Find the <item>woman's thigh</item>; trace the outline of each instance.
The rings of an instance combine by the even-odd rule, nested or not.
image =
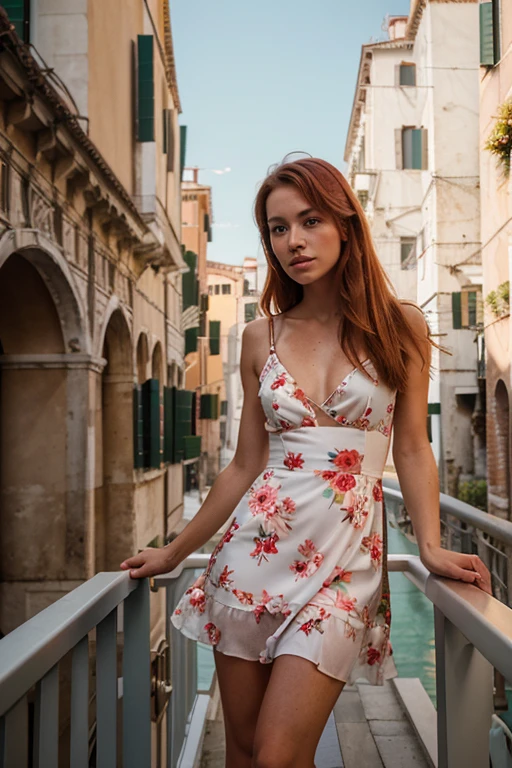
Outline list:
[[[214,656],[224,717],[226,738],[226,765],[244,768],[245,761],[250,767],[256,726],[260,709],[270,677],[272,664],[262,664],[258,661],[249,661],[214,651]]]
[[[316,749],[329,716],[344,686],[344,682],[339,681],[320,672],[315,664],[298,656],[284,654],[277,657],[273,663],[271,677],[265,693],[257,723],[254,745],[254,767],[260,768],[313,768]]]

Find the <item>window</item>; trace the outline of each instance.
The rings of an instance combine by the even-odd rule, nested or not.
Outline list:
[[[231,284],[223,284],[222,287],[222,294],[227,295],[227,294],[231,294]]]
[[[482,303],[481,288],[476,286],[471,286],[470,288],[466,288],[459,292],[452,292],[452,324],[454,329],[464,329],[473,328],[483,322],[483,308]]]
[[[149,142],[154,141],[154,84],[153,61],[153,35],[138,35],[137,42],[137,140],[140,142]]]
[[[5,0],[2,4],[8,16],[10,21],[14,26],[17,34],[23,42],[28,43],[30,42],[30,0]]]
[[[255,319],[257,315],[257,307],[258,307],[257,303],[245,303],[245,322],[247,323]]]
[[[413,63],[403,63],[398,66],[398,81],[400,86],[416,86],[416,65]]]
[[[396,149],[397,161],[397,168],[404,169],[426,170],[428,167],[428,134],[427,129],[421,128],[405,127],[401,129],[397,129],[397,145]]]
[[[183,257],[185,262],[189,268],[189,271],[182,274],[182,287],[183,311],[192,306],[198,306],[198,282],[196,274],[197,256],[193,251],[186,251]]]
[[[218,284],[213,286],[214,290],[214,294],[216,295],[220,294],[220,285]]]
[[[494,66],[501,59],[501,36],[500,13],[500,0],[492,0],[488,2],[482,2],[479,7],[480,15],[480,63],[484,66]]]
[[[219,419],[219,394],[202,394],[200,398],[200,419]]]
[[[400,237],[401,261],[401,268],[403,270],[416,268],[416,238],[412,237]]]
[[[209,345],[210,355],[220,355],[220,321],[209,321]]]
[[[208,242],[212,242],[212,233],[210,223],[210,217],[208,213],[204,213],[204,230],[207,234],[207,240]]]
[[[134,438],[134,468],[159,468],[162,458],[160,412],[160,387],[157,379],[148,379],[141,385],[135,386],[133,396]]]

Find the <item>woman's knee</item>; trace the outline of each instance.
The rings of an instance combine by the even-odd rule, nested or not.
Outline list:
[[[285,744],[287,743],[274,744],[270,744],[255,745],[253,755],[252,768],[296,768],[300,763],[300,759],[293,744]]]

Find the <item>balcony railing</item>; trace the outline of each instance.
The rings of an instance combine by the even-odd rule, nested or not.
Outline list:
[[[59,664],[71,651],[69,764],[77,768],[113,768],[120,763],[126,768],[175,768],[194,764],[200,747],[209,696],[197,691],[196,646],[166,623],[170,653],[158,674],[150,675],[150,589],[147,581],[132,581],[127,573],[100,573],[0,640],[0,768],[27,768],[30,749],[34,757],[31,764],[40,768],[57,768],[59,756]],[[434,603],[435,616],[438,768],[475,768],[488,765],[489,735],[493,705],[493,666],[507,679],[512,681],[512,609],[474,586],[430,575],[416,556],[390,555],[389,569],[401,572]],[[152,590],[166,589],[166,615],[171,615],[177,599],[192,581],[194,569],[206,567],[208,555],[192,555],[173,572],[154,580]],[[166,754],[151,753],[151,710],[167,730]],[[472,518],[485,531],[487,515],[470,507]],[[395,489],[385,488],[388,504],[404,503]],[[512,524],[500,521],[500,533],[509,537]],[[88,683],[94,667],[96,674],[95,696]],[[493,537],[499,532],[490,520]],[[34,708],[29,702],[34,690]]]

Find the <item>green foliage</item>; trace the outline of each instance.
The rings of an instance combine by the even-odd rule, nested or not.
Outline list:
[[[510,313],[510,282],[507,281],[499,285],[497,289],[490,292],[484,301],[490,308],[493,313],[496,317],[501,317]]]
[[[482,479],[480,480],[470,480],[459,483],[458,492],[458,498],[476,508],[487,511],[487,481]]]
[[[505,176],[509,177],[510,171],[510,163],[512,144],[512,99],[502,104],[498,109],[498,115],[496,123],[484,146],[484,148],[496,156],[503,169]]]

